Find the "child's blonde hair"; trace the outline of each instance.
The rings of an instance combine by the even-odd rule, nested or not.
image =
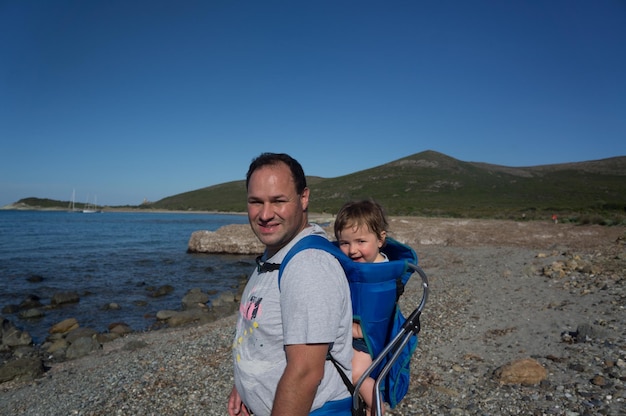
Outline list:
[[[354,201],[344,204],[337,214],[334,225],[335,238],[339,239],[339,235],[341,231],[347,228],[358,228],[366,225],[370,231],[376,234],[379,239],[383,238],[383,232],[387,232],[388,224],[383,209],[381,205],[372,200],[363,200],[359,201]]]

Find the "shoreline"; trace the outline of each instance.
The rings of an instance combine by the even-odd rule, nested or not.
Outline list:
[[[98,208],[102,213],[111,212],[136,213],[162,213],[185,214],[210,214],[221,215],[219,214],[228,215],[248,215],[244,212],[205,211],[179,210],[174,210],[139,208],[122,207],[118,208],[105,206]],[[73,212],[66,208],[56,207],[44,208],[46,207],[36,207],[10,204],[0,207],[0,211],[20,211],[63,212]],[[78,210],[77,213],[81,213]]]

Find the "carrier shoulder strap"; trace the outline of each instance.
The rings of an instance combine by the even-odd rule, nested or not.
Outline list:
[[[348,275],[357,272],[356,263],[347,256],[335,245],[325,237],[320,235],[309,235],[299,240],[288,252],[280,264],[279,271],[278,282],[279,288],[284,269],[290,260],[301,251],[307,249],[317,249],[325,251],[334,256],[340,263],[347,277]]]
[[[280,264],[278,279],[278,285],[280,290],[280,284],[284,268],[291,259],[300,251],[311,248],[323,250],[334,256],[340,263],[347,276],[350,270],[346,270],[346,266],[354,262],[348,257],[336,246],[325,237],[318,235],[309,235],[298,241],[288,252]],[[350,394],[354,396],[355,387],[344,371],[341,365],[335,359],[331,353],[332,343],[327,352],[326,360],[331,361],[338,372]],[[349,269],[354,269],[354,266],[350,266]]]

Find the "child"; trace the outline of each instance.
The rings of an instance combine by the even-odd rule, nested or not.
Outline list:
[[[387,257],[379,250],[384,246],[388,225],[381,206],[374,201],[364,200],[356,202],[347,202],[340,210],[337,215],[334,226],[334,231],[340,250],[356,262],[383,262],[388,261]],[[353,344],[354,354],[352,362],[352,369],[353,383],[355,383],[372,363],[372,359],[368,351],[359,322],[353,322]],[[360,393],[366,403],[367,415],[370,415],[373,399],[374,379],[368,378],[361,384]]]

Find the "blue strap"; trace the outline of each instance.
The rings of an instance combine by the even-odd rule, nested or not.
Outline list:
[[[349,397],[344,399],[335,401],[330,401],[325,403],[322,407],[315,410],[310,413],[310,416],[351,416],[352,397]]]

